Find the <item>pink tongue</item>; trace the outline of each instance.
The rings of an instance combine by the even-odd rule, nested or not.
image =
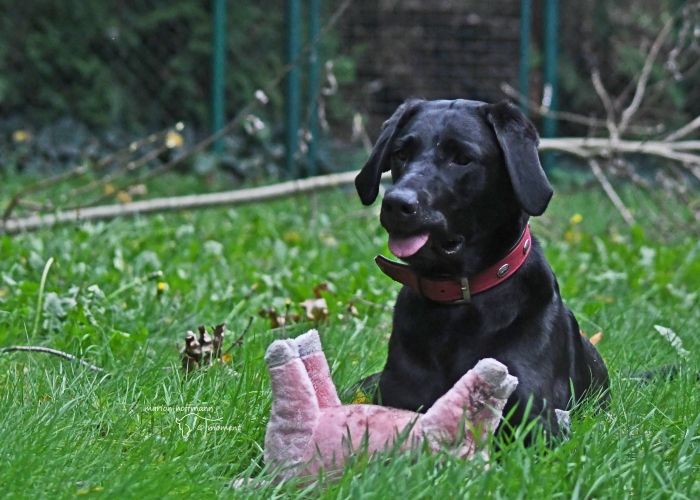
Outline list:
[[[427,241],[429,236],[428,234],[422,234],[420,235],[405,237],[399,237],[390,235],[388,243],[389,249],[396,257],[403,258],[409,257],[419,251]]]

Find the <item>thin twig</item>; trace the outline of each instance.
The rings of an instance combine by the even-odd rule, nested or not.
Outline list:
[[[49,348],[37,346],[8,346],[10,347],[1,348],[0,353],[19,351],[28,352],[39,352],[51,354],[58,356],[71,361],[76,361],[93,371],[101,372],[105,372],[105,370],[84,361],[71,354]]]
[[[70,170],[42,180],[18,190],[12,197],[2,216],[3,221],[8,219],[11,215],[13,210],[18,206],[21,199],[28,194],[45,189],[75,177],[79,177],[87,173],[90,169],[86,165],[81,165]],[[99,160],[95,165],[94,170],[98,170],[105,167],[118,158],[132,152],[137,150],[147,143],[153,142],[173,129],[168,128],[131,143],[130,145],[115,152]]]
[[[612,141],[618,141],[620,137],[619,129],[615,122],[615,112],[613,104],[609,94],[605,88],[600,77],[600,74],[597,68],[592,71],[591,79],[595,90],[602,102],[606,111],[606,127],[607,127]]]
[[[634,96],[630,104],[622,113],[620,121],[617,127],[620,133],[624,133],[632,117],[638,110],[644,97],[649,77],[654,63],[663,44],[670,33],[675,21],[675,17],[671,17],[660,31],[649,52],[636,87]]]
[[[230,352],[233,348],[233,347],[242,345],[245,336],[249,330],[252,324],[254,317],[250,315],[248,323],[242,334],[234,341],[232,343],[229,347],[223,354],[226,354]]]
[[[604,174],[598,162],[594,159],[589,159],[589,165],[596,178],[600,183],[604,190],[624,219],[628,225],[632,226],[637,223],[631,213],[624,204]]]
[[[79,188],[74,189],[71,197],[80,196],[123,176],[137,169],[153,160],[170,148],[166,145],[163,145],[158,148],[145,154],[140,158],[134,161],[127,162],[122,168],[88,184]],[[93,206],[103,201],[108,199],[120,191],[115,188],[112,193],[100,197],[87,204],[79,204],[75,206],[66,209],[75,209],[81,207]]]
[[[80,176],[84,174],[89,170],[84,166],[80,166],[68,171],[42,180],[17,191],[12,197],[2,216],[2,220],[5,221],[9,218],[16,207],[24,196],[33,192],[61,183],[74,177]]]
[[[699,128],[700,128],[700,115],[693,120],[689,123],[677,130],[671,133],[663,139],[663,142],[671,142],[676,141],[688,135]]]
[[[506,82],[501,83],[501,89],[503,93],[519,102],[525,103],[528,109],[540,116],[587,126],[591,128],[602,127],[607,127],[607,122],[600,119],[566,111],[558,111],[552,110],[534,101],[527,98]],[[630,126],[629,130],[636,133],[647,134],[655,134],[663,131],[663,125],[655,126]]]

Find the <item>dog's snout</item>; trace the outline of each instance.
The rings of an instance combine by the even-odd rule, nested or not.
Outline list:
[[[415,191],[404,189],[389,191],[385,196],[382,203],[382,209],[385,213],[390,214],[394,217],[409,217],[415,215],[418,211],[419,206],[418,197]]]

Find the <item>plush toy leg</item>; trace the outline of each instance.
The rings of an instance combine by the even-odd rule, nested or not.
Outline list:
[[[460,456],[467,457],[474,453],[475,446],[474,437],[467,426],[467,433],[461,426],[466,421],[472,428],[481,429],[481,438],[494,431],[498,425],[505,402],[517,385],[517,378],[510,375],[504,365],[493,359],[484,359],[458,381],[453,388],[440,398],[435,403],[420,420],[420,432],[428,441],[432,449],[436,451],[442,446],[453,443],[463,432],[466,437],[458,453]]]
[[[472,394],[474,403],[468,416],[470,422],[475,429],[481,428],[481,439],[494,432],[498,426],[502,417],[502,411],[509,397],[518,385],[518,379],[508,373],[507,367],[494,359],[488,358],[482,360],[475,366],[474,370],[486,386],[480,385],[477,395]]]
[[[295,339],[298,347],[300,357],[305,367],[310,378],[317,396],[319,405],[322,408],[334,406],[339,406],[341,403],[337,394],[336,388],[332,380],[328,363],[322,348],[319,336],[317,330],[313,329]]]
[[[296,472],[295,467],[309,460],[313,452],[310,445],[320,413],[318,402],[313,386],[299,355],[295,340],[277,340],[270,345],[265,356],[270,376],[273,399],[270,420],[266,430],[264,459],[267,464],[287,468],[280,474],[282,478],[291,476]]]

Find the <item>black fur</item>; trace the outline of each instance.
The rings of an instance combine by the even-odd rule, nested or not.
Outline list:
[[[429,240],[417,253],[404,259],[418,274],[430,278],[456,278],[475,275],[503,258],[519,239],[530,216],[542,214],[553,193],[537,157],[537,134],[534,127],[515,106],[505,102],[493,105],[472,101],[411,101],[400,107],[388,123],[355,184],[363,203],[370,204],[376,198],[382,171],[392,170],[393,185],[387,191],[382,204],[381,223],[390,234],[399,238],[429,232]],[[592,388],[607,390],[608,373],[598,351],[580,334],[577,320],[561,300],[557,281],[535,239],[527,262],[503,284],[475,296],[469,305],[438,304],[403,286],[397,300],[387,362],[382,372],[375,401],[388,406],[424,412],[479,360],[490,356],[502,362],[521,381],[505,407],[505,415],[513,410],[511,423],[517,425],[523,420],[528,400],[532,399],[529,419],[536,418],[552,436],[560,432],[553,410],[568,408]]]

